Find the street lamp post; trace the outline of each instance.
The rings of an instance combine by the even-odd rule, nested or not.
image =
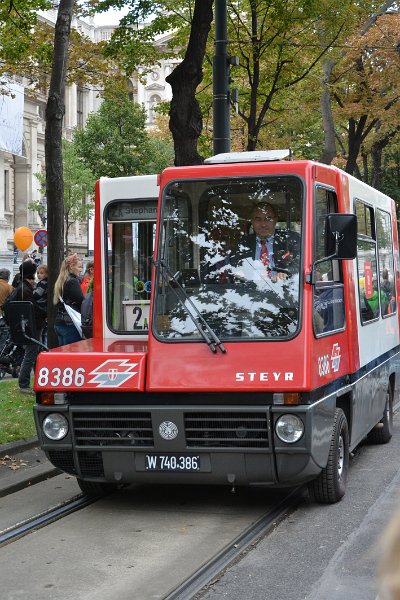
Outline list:
[[[215,0],[215,54],[213,58],[213,150],[214,154],[224,153],[230,151],[230,130],[229,107],[230,103],[229,74],[229,60],[227,52],[227,13],[226,0]]]

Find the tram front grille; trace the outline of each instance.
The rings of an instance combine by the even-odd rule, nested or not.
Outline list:
[[[104,477],[104,471],[102,453],[95,451],[85,451],[78,453],[80,470],[83,477]]]
[[[126,447],[152,447],[154,444],[151,417],[151,412],[110,411],[86,412],[80,411],[73,413],[73,427],[76,444],[79,446]]]
[[[59,469],[63,471],[72,475],[76,475],[77,474],[74,462],[73,454],[72,450],[50,450],[48,453],[49,459],[54,466]]]
[[[188,412],[184,414],[186,441],[188,447],[225,448],[269,448],[268,423],[267,414],[263,412],[217,412],[207,411],[205,412]]]

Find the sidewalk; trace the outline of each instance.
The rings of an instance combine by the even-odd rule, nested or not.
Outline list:
[[[26,440],[18,441],[0,445],[0,498],[7,495],[61,473],[47,459],[44,453],[38,446],[38,441],[37,437],[33,437]]]

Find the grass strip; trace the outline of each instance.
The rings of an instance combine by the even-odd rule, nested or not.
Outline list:
[[[0,382],[0,444],[23,439],[36,435],[33,414],[33,406],[35,402],[35,396],[20,393],[18,387],[18,379],[13,380],[5,380]]]

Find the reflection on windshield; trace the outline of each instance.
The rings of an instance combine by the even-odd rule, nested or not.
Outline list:
[[[277,176],[236,180],[207,180],[174,182],[165,190],[161,234],[160,257],[167,265],[175,280],[169,282],[160,276],[156,287],[155,316],[155,330],[160,337],[167,340],[188,339],[201,339],[194,320],[197,310],[220,339],[250,338],[257,339],[289,337],[298,329],[299,309],[299,277],[301,238],[302,184],[298,178],[291,176]]]

